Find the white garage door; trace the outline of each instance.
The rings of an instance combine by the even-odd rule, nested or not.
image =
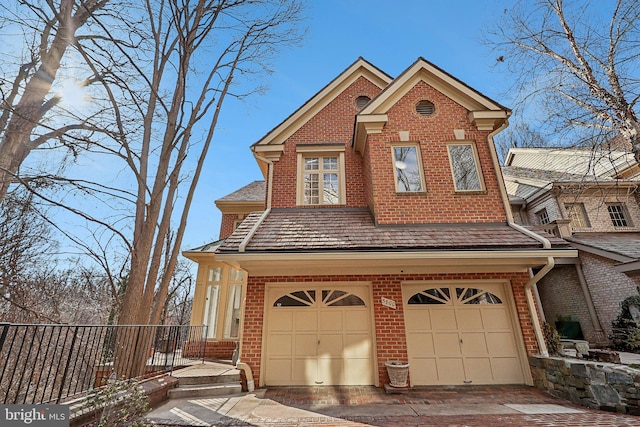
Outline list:
[[[294,288],[270,288],[267,295],[268,313],[265,350],[266,359],[264,375],[266,385],[374,385],[371,317],[368,286],[353,287],[309,286],[302,285]]]
[[[473,285],[465,283],[441,286],[407,284],[403,288],[403,298],[411,381],[413,385],[503,384],[518,384],[524,382],[523,370],[515,336],[508,302],[501,284],[481,284]]]

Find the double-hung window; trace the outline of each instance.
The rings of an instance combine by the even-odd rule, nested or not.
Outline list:
[[[479,167],[479,162],[475,146],[471,143],[450,143],[447,147],[456,192],[475,192],[484,190],[483,183]]]
[[[393,164],[396,178],[395,186],[398,193],[421,192],[426,191],[422,166],[422,161],[418,144],[404,144],[396,144],[392,145]]]
[[[615,203],[613,204],[607,204],[607,209],[611,220],[614,227],[626,227],[630,226],[630,224],[626,214],[625,206],[621,203]]]
[[[344,163],[344,144],[317,145],[312,145],[297,146],[298,158],[298,179],[297,204],[309,206],[338,205],[345,204]]]

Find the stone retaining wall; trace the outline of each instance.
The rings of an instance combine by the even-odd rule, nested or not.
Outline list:
[[[530,356],[530,363],[535,386],[547,391],[552,395],[566,399],[576,404],[608,411],[640,415],[640,369],[612,363],[597,362],[557,357]]]

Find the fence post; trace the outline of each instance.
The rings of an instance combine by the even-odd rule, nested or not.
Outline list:
[[[12,325],[9,323],[0,323],[3,329],[2,328],[2,332],[0,336],[0,354],[4,345],[9,328]]]
[[[64,387],[69,366],[71,362],[71,355],[73,351],[75,344],[76,339],[78,330],[78,326],[76,326],[74,330],[74,332],[71,343],[70,348],[71,351],[67,360],[64,371],[62,377],[61,383],[58,396],[56,400],[56,404],[59,404],[62,394]]]

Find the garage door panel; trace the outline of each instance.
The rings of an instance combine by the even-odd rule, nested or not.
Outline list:
[[[485,333],[481,332],[467,332],[460,334],[462,341],[462,353],[466,356],[485,356],[489,354],[489,350],[487,347],[487,345]]]
[[[297,334],[295,337],[295,350],[294,354],[296,357],[303,356],[317,356],[317,334],[306,334]]]
[[[454,283],[442,286],[403,285],[403,301],[411,381],[413,385],[448,384],[510,384],[524,382],[524,375],[508,301],[505,297],[501,285],[485,284]],[[414,295],[435,294],[452,297],[443,304],[437,304],[426,298],[419,298]]]
[[[314,286],[303,285],[305,287],[273,287],[268,290],[270,304],[266,316],[266,327],[264,377],[267,385],[373,385],[376,377],[373,365],[373,334],[371,328],[371,306],[368,301],[369,290],[368,286],[337,288],[322,285]],[[275,300],[281,303],[277,306],[273,306]],[[299,289],[304,289],[304,295]],[[300,304],[302,298],[304,304]]]
[[[516,356],[517,354],[515,350],[515,344],[513,336],[510,332],[488,332],[487,335],[487,343],[489,350],[491,354],[499,357],[502,356]]]
[[[477,358],[473,357],[471,358],[465,358],[466,380],[471,382],[473,384],[489,384],[493,382],[494,378],[494,372],[492,368],[490,357]]]
[[[459,309],[456,313],[456,317],[458,321],[458,326],[460,330],[480,330],[484,329],[484,325],[482,316],[480,308],[469,308],[465,307],[464,309]]]
[[[344,384],[344,379],[343,375],[344,369],[344,362],[342,358],[330,358],[320,357],[318,360],[318,372],[319,374],[316,382],[325,385],[335,385]]]
[[[292,360],[287,358],[288,359],[273,359],[269,360],[267,367],[267,376],[266,380],[270,383],[275,385],[279,385],[290,384],[292,381]]]
[[[436,353],[440,356],[457,356],[461,355],[458,332],[454,333],[435,333],[433,339],[434,337],[434,346]]]
[[[370,324],[370,315],[368,311],[360,309],[349,311],[344,312],[345,325],[347,331],[363,331],[369,334]]]
[[[343,353],[345,358],[350,359],[352,358],[357,359],[368,359],[372,353],[372,343],[368,334],[350,334],[345,336]]]
[[[324,311],[319,313],[320,317],[319,330],[322,331],[342,331],[344,326],[342,310],[335,309]]]
[[[408,330],[415,331],[430,330],[432,329],[431,320],[431,313],[427,310],[412,310],[405,310],[405,322]]]
[[[437,359],[437,376],[439,384],[463,384],[465,379],[464,367],[462,358],[450,358],[442,357]]]
[[[273,334],[270,339],[273,344],[273,350],[270,354],[275,357],[284,356],[290,356],[292,353],[292,335],[277,335]]]
[[[292,331],[293,325],[293,312],[285,312],[278,310],[274,310],[271,315],[269,319],[269,327],[270,331],[275,332],[288,332]]]
[[[318,363],[316,358],[298,358],[300,359],[295,359],[294,364],[293,377],[291,385],[302,385],[315,384],[317,373],[318,367]]]
[[[488,329],[502,329],[511,330],[511,324],[509,320],[508,314],[504,308],[500,307],[492,307],[484,310],[482,316],[483,314],[483,320]]]
[[[369,385],[374,383],[373,373],[370,364],[370,360],[367,358],[348,358],[344,360],[344,373],[345,377],[344,379],[346,384],[359,385]]]
[[[318,323],[317,317],[317,313],[308,309],[297,309],[295,313],[295,323],[294,323],[296,331],[316,331]]]
[[[431,358],[409,358],[410,370],[410,376],[412,384],[439,384],[438,375],[435,356]]]
[[[507,384],[514,383],[523,382],[524,379],[519,361],[517,357],[509,357],[501,358],[492,358],[492,364],[496,382]]]
[[[343,357],[344,347],[343,337],[342,334],[323,334],[319,336],[318,356],[322,357],[326,356],[337,357]]]
[[[432,329],[436,331],[457,330],[458,328],[455,311],[454,309],[442,309],[438,308],[431,311],[431,317]]]
[[[431,356],[435,354],[435,351],[433,335],[432,333],[408,333],[407,338],[410,353],[419,356]]]

